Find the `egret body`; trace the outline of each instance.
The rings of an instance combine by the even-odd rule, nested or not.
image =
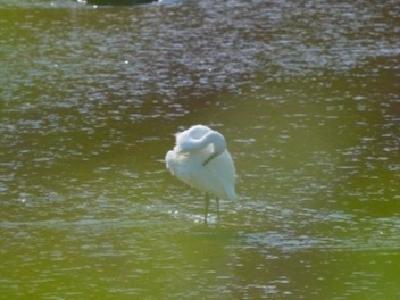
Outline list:
[[[212,130],[208,127],[203,125],[195,125],[185,131],[176,134],[176,143],[174,149],[167,152],[165,160],[167,168],[172,174],[185,183],[196,189],[206,193],[206,199],[205,222],[207,222],[208,208],[209,200],[208,195],[213,195],[217,197],[217,207],[219,211],[219,205],[218,200],[219,198],[232,200],[236,198],[235,189],[235,169],[232,157],[226,147],[226,142],[224,136],[219,132]]]

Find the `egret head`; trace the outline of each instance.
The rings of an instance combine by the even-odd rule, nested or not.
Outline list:
[[[211,152],[208,158],[203,162],[203,166],[207,165],[210,161],[223,153],[226,149],[226,143],[225,139],[223,135],[217,132],[212,130],[208,127],[203,125],[194,125],[190,129],[176,134],[176,142],[175,151],[181,153],[192,153],[200,150],[207,149],[211,144],[210,150]]]
[[[223,153],[226,149],[226,143],[225,139],[223,135],[215,131],[211,131],[211,132],[207,134],[207,144],[212,144],[214,148],[213,151],[209,157],[203,162],[203,166],[207,165],[210,161]]]
[[[224,136],[220,133],[215,131],[211,131],[208,135],[208,142],[214,145],[214,152],[218,155],[222,154],[226,149],[226,142]]]

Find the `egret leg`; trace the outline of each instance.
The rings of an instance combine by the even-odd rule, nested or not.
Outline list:
[[[206,225],[207,223],[208,216],[209,200],[209,196],[207,193],[205,196],[205,219],[204,221]]]
[[[219,206],[219,198],[216,198],[217,210],[217,219],[219,222],[220,217]]]

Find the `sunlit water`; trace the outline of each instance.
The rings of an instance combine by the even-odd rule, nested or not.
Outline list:
[[[343,2],[251,1],[179,1],[165,5],[157,3],[125,7],[98,7],[71,1],[24,1],[0,0],[0,206],[0,298],[85,299],[341,299],[398,299],[400,295],[400,153],[400,40],[399,7],[396,2],[350,1]],[[207,124],[224,133],[237,166],[239,202],[221,202],[221,219],[217,222],[215,205],[211,206],[210,225],[203,225],[203,195],[183,185],[165,171],[163,159],[165,152],[173,146],[173,133],[196,123]]]

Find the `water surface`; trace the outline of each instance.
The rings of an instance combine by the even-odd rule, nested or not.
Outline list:
[[[394,0],[377,3],[372,1],[312,2],[280,1],[181,1],[166,5],[154,3],[144,5],[99,7],[71,1],[22,1],[2,0],[0,4],[0,206],[1,258],[0,275],[0,298],[87,299],[141,299],[145,298],[198,299],[393,299],[399,298],[400,228],[400,178],[399,9]],[[211,206],[210,225],[202,224],[203,196],[180,183],[165,171],[163,159],[166,151],[173,146],[173,133],[196,123],[207,124],[224,133],[237,166],[239,202],[221,202],[221,220],[217,223],[215,205]]]

